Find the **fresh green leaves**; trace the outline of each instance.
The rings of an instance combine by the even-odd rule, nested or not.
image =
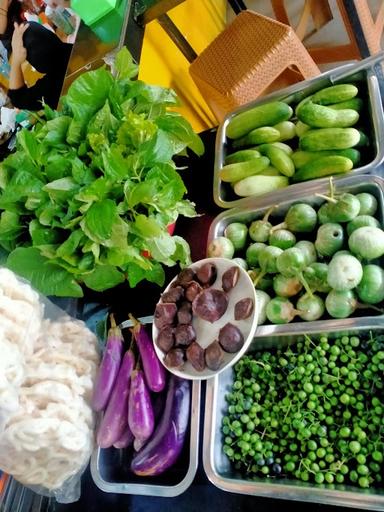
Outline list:
[[[7,266],[16,273],[30,281],[40,292],[46,295],[64,296],[71,297],[81,297],[83,294],[81,287],[69,273],[50,263],[46,258],[42,256],[37,248],[20,248],[14,250],[9,256],[7,260]]]
[[[103,67],[85,74],[73,82],[62,102],[62,111],[54,111],[45,105],[42,117],[32,130],[20,130],[17,139],[17,150],[0,163],[0,246],[10,253],[7,262],[10,268],[31,281],[32,285],[47,295],[80,297],[83,285],[102,292],[127,280],[132,288],[144,279],[163,286],[165,277],[163,265],[188,265],[190,261],[189,245],[181,237],[169,235],[167,228],[181,215],[192,217],[196,215],[194,204],[184,198],[187,190],[172,158],[188,148],[200,155],[204,150],[201,140],[193,131],[189,123],[178,113],[167,109],[179,103],[174,91],[132,79],[137,75],[137,67],[124,47],[116,56],[113,73]]]

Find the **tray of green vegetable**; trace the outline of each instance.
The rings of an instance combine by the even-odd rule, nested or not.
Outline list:
[[[233,367],[210,380],[207,385],[203,449],[203,461],[206,474],[214,485],[229,492],[259,496],[312,502],[371,510],[384,510],[383,473],[383,458],[384,446],[382,434],[384,398],[382,376],[384,368],[384,333],[381,320],[377,319],[347,319],[342,327],[335,321],[321,327],[296,325],[289,335],[275,333],[255,339],[247,354]]]
[[[213,194],[216,204],[224,208],[240,206],[248,196],[259,197],[287,187],[302,189],[308,180],[320,179],[332,175],[339,177],[348,173],[361,174],[370,172],[382,164],[384,157],[382,142],[384,133],[383,110],[377,76],[373,70],[371,58],[354,65],[347,65],[327,72],[317,77],[276,92],[243,106],[227,115],[220,125],[217,133],[214,172]],[[377,61],[382,58],[381,54],[374,57]]]
[[[332,320],[344,326],[344,319],[351,317],[369,317],[382,316],[384,300],[384,272],[382,266],[384,247],[383,217],[384,213],[384,181],[378,176],[366,175],[363,180],[358,176],[347,176],[334,183],[332,177],[327,181],[314,181],[307,184],[305,191],[297,189],[291,191],[289,199],[283,190],[259,200],[257,209],[250,198],[243,206],[222,212],[212,223],[208,236],[207,255],[231,258],[246,269],[255,283],[258,305],[258,326],[256,337],[276,332],[286,333],[295,328],[293,324],[317,324],[320,329]]]

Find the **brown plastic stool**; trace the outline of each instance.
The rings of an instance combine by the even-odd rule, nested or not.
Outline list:
[[[219,121],[230,111],[237,107],[253,100],[265,92],[275,81],[287,73],[288,84],[318,75],[320,71],[291,27],[249,10],[244,10],[234,20],[195,60],[190,66],[190,73],[204,98]],[[297,67],[298,73],[294,71],[292,67]]]

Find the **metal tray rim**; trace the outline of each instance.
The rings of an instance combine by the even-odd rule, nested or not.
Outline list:
[[[358,508],[362,510],[384,510],[384,494],[366,494],[362,491],[335,490],[325,487],[311,486],[313,487],[285,484],[278,484],[270,482],[254,482],[238,479],[238,480],[220,476],[216,470],[213,463],[214,445],[214,416],[217,406],[218,383],[222,375],[218,375],[207,382],[203,440],[203,465],[205,473],[212,484],[224,491],[248,495],[295,500],[348,507]],[[345,323],[345,330],[359,329],[374,330],[380,329],[384,331],[384,324],[380,323],[378,317],[373,318],[362,318],[348,319],[355,321]],[[340,332],[340,328],[334,325],[322,330],[314,328],[299,330],[293,334],[297,336],[309,333],[319,334]],[[285,333],[275,333],[282,338]]]
[[[175,497],[185,492],[192,483],[198,468],[199,436],[200,411],[201,397],[201,381],[192,381],[191,411],[189,465],[188,470],[184,478],[177,484],[172,486],[160,485],[153,485],[142,483],[112,483],[104,481],[101,477],[98,469],[98,465],[100,456],[100,448],[96,447],[92,454],[90,467],[93,480],[96,486],[103,491],[108,493],[123,494],[130,494],[159,497]]]
[[[293,202],[302,198],[303,194],[302,190],[292,191],[288,199],[285,190],[276,192],[274,195],[265,196],[258,206],[255,205],[251,198],[241,206],[223,211],[211,223],[207,239],[207,246],[214,237],[217,228],[223,220],[229,217],[236,218],[236,215],[244,214],[248,211],[259,211],[261,213],[273,205],[282,202]],[[357,319],[354,317],[340,320],[334,319],[321,320],[310,322],[299,322],[281,325],[276,325],[270,324],[258,326],[254,338],[275,334],[294,334],[299,327],[305,325],[305,329],[312,329],[320,328],[322,324],[330,325],[335,327],[350,323]],[[315,180],[307,184],[306,190],[305,197],[309,197],[318,192],[322,193],[326,192],[325,188],[328,187],[328,180]],[[336,183],[343,189],[348,189],[361,185],[361,176],[351,175],[340,178]],[[370,174],[365,176],[363,185],[370,185],[378,188],[384,200],[384,179],[378,176]],[[378,318],[383,319],[383,315],[377,315],[370,317],[364,317],[372,320]],[[384,212],[384,202],[382,202],[382,207]]]
[[[300,82],[284,89],[274,92],[267,96],[242,106],[227,115],[219,126],[216,137],[213,185],[213,197],[214,201],[219,207],[227,209],[241,206],[245,202],[250,198],[241,198],[230,201],[224,200],[221,195],[221,184],[218,175],[218,173],[222,165],[222,150],[226,139],[225,132],[230,119],[240,112],[248,109],[256,105],[262,104],[272,100],[288,96],[293,93],[302,91],[321,80],[328,79],[332,82],[332,76],[341,70],[350,68],[353,75],[353,65],[346,65],[324,73],[312,79]],[[384,113],[377,76],[374,71],[368,69],[366,79],[368,87],[370,100],[372,107],[372,121],[375,134],[375,139],[377,143],[377,152],[373,161],[363,166],[352,170],[350,175],[359,175],[369,173],[368,169],[374,169],[380,166],[384,160],[384,148],[381,142],[384,136],[384,124],[383,119]],[[292,184],[285,188],[293,192],[297,190],[301,190],[305,186],[307,182]],[[310,182],[317,182],[322,181],[325,179],[315,179]],[[267,194],[259,197],[267,197],[272,194]],[[335,176],[335,180],[343,178]],[[256,196],[256,201],[260,198]]]

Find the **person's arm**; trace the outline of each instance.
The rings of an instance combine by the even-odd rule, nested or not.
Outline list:
[[[4,34],[7,28],[8,22],[8,11],[9,1],[7,0],[0,0],[0,35]]]
[[[20,25],[16,23],[14,25],[14,31],[12,39],[12,57],[10,74],[9,85],[9,89],[13,90],[18,89],[25,87],[25,83],[24,76],[22,70],[22,65],[26,59],[26,50],[23,44],[23,35],[25,31],[28,27],[28,25]]]

